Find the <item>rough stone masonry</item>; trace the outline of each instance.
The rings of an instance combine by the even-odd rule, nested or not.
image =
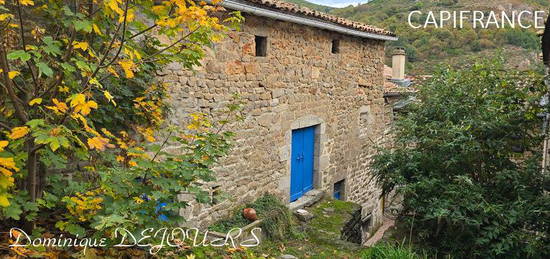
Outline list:
[[[176,65],[163,72],[162,79],[172,85],[171,96],[174,109],[173,122],[183,124],[190,112],[211,112],[227,103],[235,92],[240,94],[245,102],[244,111],[245,119],[231,128],[236,134],[235,145],[230,154],[217,169],[217,181],[209,186],[225,193],[227,198],[214,205],[195,204],[180,213],[189,219],[189,225],[204,227],[216,220],[229,215],[237,206],[254,200],[267,192],[278,195],[283,201],[289,202],[292,130],[316,125],[315,136],[314,188],[332,195],[334,183],[344,180],[343,199],[363,205],[364,213],[380,215],[380,193],[369,173],[369,159],[386,137],[386,129],[391,117],[383,97],[384,41],[351,36],[298,24],[245,14],[246,21],[240,31],[230,32],[228,37],[211,49],[202,66],[195,71],[187,71]],[[256,56],[256,36],[266,37],[266,56]],[[334,39],[339,40],[338,53],[332,53]]]

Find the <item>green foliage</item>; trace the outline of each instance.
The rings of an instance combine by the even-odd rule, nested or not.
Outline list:
[[[548,195],[549,177],[540,169],[541,123],[539,101],[545,89],[540,75],[528,72],[520,72],[503,69],[502,63],[498,61],[472,65],[462,70],[440,69],[431,80],[420,86],[417,100],[395,124],[395,148],[381,152],[372,163],[374,173],[385,193],[395,190],[403,196],[403,209],[400,217],[414,229],[414,235],[420,242],[441,252],[464,258],[547,258],[550,242],[548,229],[550,200]]]
[[[269,259],[273,258],[266,255],[266,254],[253,251],[241,248],[233,249],[234,248],[214,247],[210,246],[204,247],[198,246],[200,247],[195,247],[191,250],[184,251],[177,254],[174,258],[195,259],[216,259],[220,258],[227,259]]]
[[[507,43],[527,49],[531,49],[536,50],[540,49],[540,40],[537,36],[536,34],[528,32],[528,31],[517,29],[507,29],[504,34],[507,42]]]
[[[380,243],[382,244],[377,244],[369,249],[363,251],[360,255],[362,259],[426,259],[429,258],[425,255],[419,255],[409,247],[406,247],[402,244],[398,244]]]
[[[222,39],[229,29],[237,29],[243,17],[237,12],[218,13],[216,7],[208,4],[181,0],[159,1],[143,0],[55,1],[40,0],[0,1],[0,133],[0,227],[6,229],[17,226],[38,237],[46,231],[61,231],[66,235],[111,237],[115,226],[135,230],[158,226],[174,226],[183,220],[179,215],[179,209],[188,205],[176,199],[182,191],[193,195],[198,202],[209,202],[211,198],[198,182],[213,181],[211,167],[229,151],[232,133],[222,129],[223,125],[238,120],[239,100],[220,113],[228,117],[217,122],[206,114],[191,114],[192,118],[173,128],[165,119],[170,110],[167,100],[170,84],[161,82],[156,75],[169,64],[178,63],[185,69],[193,69],[206,54],[205,48]],[[17,251],[30,256],[42,256],[31,251]]]
[[[276,197],[270,194],[266,194],[252,202],[240,207],[236,210],[231,218],[219,221],[209,227],[210,230],[221,232],[226,232],[233,228],[243,227],[252,223],[243,217],[242,212],[244,208],[254,208],[259,218],[263,221],[260,226],[262,229],[262,233],[265,233],[267,237],[273,240],[281,240],[292,235],[291,216],[290,212],[286,206]]]
[[[314,215],[320,215],[314,218],[308,223],[316,229],[322,229],[329,232],[336,233],[335,238],[339,238],[341,234],[341,227],[345,225],[350,218],[350,216],[354,211],[358,209],[358,205],[353,203],[340,200],[330,200],[319,204],[313,210]],[[325,215],[323,215],[324,210],[328,208],[332,209],[336,212]]]
[[[423,73],[428,74],[433,72],[439,63],[455,64],[457,59],[466,60],[472,57],[477,57],[478,52],[494,52],[494,49],[503,48],[511,49],[509,58],[525,58],[524,54],[519,52],[513,47],[518,47],[532,51],[538,51],[540,47],[540,42],[536,34],[536,29],[506,28],[473,29],[467,22],[463,28],[452,28],[452,23],[443,28],[436,28],[432,27],[415,29],[410,27],[408,23],[410,11],[421,11],[422,15],[413,15],[411,21],[414,25],[423,25],[430,10],[436,14],[443,10],[451,12],[455,11],[472,10],[501,12],[500,6],[517,5],[515,0],[490,0],[486,1],[464,0],[460,1],[454,0],[437,1],[429,0],[404,1],[400,0],[373,0],[355,7],[337,8],[331,9],[330,14],[369,24],[395,32],[400,39],[396,42],[388,42],[386,50],[387,64],[389,65],[393,47],[404,47],[407,52],[407,57],[412,69],[407,73],[416,74]],[[545,10],[549,4],[547,0],[522,0],[522,6],[529,6],[531,10]],[[523,23],[533,23],[532,19]]]
[[[337,200],[328,199],[320,201],[314,205],[305,209],[314,215],[313,219],[307,222],[302,222],[293,216],[292,221],[293,233],[282,239],[276,240],[264,239],[259,246],[251,249],[261,255],[263,254],[270,258],[283,254],[289,254],[301,258],[323,259],[328,258],[358,258],[362,250],[367,248],[363,248],[357,244],[344,241],[341,238],[341,230],[345,226],[346,222],[352,218],[352,213],[359,209],[358,205],[353,203]],[[335,209],[327,211],[327,208]]]
[[[198,202],[206,203],[211,201],[210,194],[197,182],[206,182],[214,180],[214,174],[211,169],[218,159],[226,155],[231,145],[230,140],[233,134],[229,132],[216,133],[223,124],[213,125],[213,130],[198,131],[189,137],[188,132],[175,128],[170,131],[162,144],[153,144],[147,145],[145,150],[136,149],[131,151],[138,156],[135,160],[137,165],[132,167],[107,166],[99,169],[97,182],[93,182],[104,195],[99,196],[103,201],[104,209],[97,212],[90,222],[90,226],[102,233],[108,232],[114,227],[123,226],[132,231],[149,227],[176,226],[186,220],[179,215],[180,209],[186,207],[188,203],[179,201],[177,195],[181,193],[193,194]],[[165,150],[168,146],[172,147],[169,152]],[[206,122],[201,117],[202,123]],[[72,221],[76,223],[76,217]]]
[[[549,2],[545,0],[527,0],[527,2],[538,5],[543,7],[547,7],[550,6],[550,2]]]

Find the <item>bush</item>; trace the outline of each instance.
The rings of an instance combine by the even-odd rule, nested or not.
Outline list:
[[[417,259],[428,258],[425,255],[421,256],[419,255],[410,248],[406,247],[402,244],[396,245],[385,243],[381,243],[383,244],[378,244],[363,252],[360,255],[362,259]]]
[[[471,46],[471,50],[475,52],[478,52],[482,50],[481,44],[479,40],[476,40],[472,42]]]
[[[395,149],[384,151],[375,157],[373,164],[374,174],[386,193],[395,189],[404,197],[400,219],[412,227],[416,238],[421,242],[441,252],[464,258],[546,258],[550,250],[548,231],[550,200],[548,195],[549,177],[541,172],[540,161],[541,136],[540,131],[541,119],[537,116],[543,108],[538,105],[544,89],[541,77],[529,72],[505,71],[501,61],[482,64],[476,64],[462,70],[442,69],[435,74],[433,79],[419,87],[418,101],[410,106],[407,113],[396,122]]]
[[[490,48],[494,48],[496,47],[494,43],[490,40],[486,39],[480,39],[479,42],[481,48],[486,49]]]
[[[233,228],[243,227],[252,223],[243,217],[242,212],[244,208],[252,208],[257,211],[258,219],[263,220],[260,226],[267,237],[273,240],[280,240],[292,234],[291,219],[291,214],[287,207],[276,197],[270,194],[266,194],[252,202],[240,207],[235,211],[232,217],[217,222],[209,227],[210,230],[221,232],[227,232]]]
[[[513,45],[521,47],[527,49],[539,49],[540,47],[540,41],[537,37],[535,33],[523,30],[515,29],[510,29],[505,32],[505,38],[507,43]]]

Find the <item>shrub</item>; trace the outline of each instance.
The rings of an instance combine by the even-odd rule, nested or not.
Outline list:
[[[547,194],[549,183],[548,174],[543,174],[540,167],[541,136],[540,132],[541,118],[537,116],[542,110],[538,103],[544,91],[541,76],[528,72],[506,71],[501,62],[475,64],[461,70],[441,69],[435,74],[433,79],[419,86],[418,101],[410,106],[407,113],[396,122],[395,135],[395,149],[383,151],[376,156],[372,165],[377,179],[386,193],[395,189],[404,197],[400,219],[414,228],[415,237],[422,243],[432,247],[441,252],[465,258],[542,258],[548,255],[550,241],[548,230],[550,200]]]
[[[482,49],[482,48],[481,44],[479,40],[476,40],[472,42],[471,46],[471,50],[477,52],[481,51]]]
[[[509,29],[505,31],[504,35],[507,43],[513,45],[521,47],[527,49],[539,49],[540,47],[540,41],[536,35],[535,33],[529,31],[517,29]]]
[[[278,198],[270,194],[266,194],[252,202],[238,208],[230,218],[219,221],[209,227],[210,230],[221,232],[226,232],[234,228],[243,227],[251,223],[243,217],[242,212],[244,208],[251,208],[255,209],[258,216],[262,221],[260,226],[268,238],[275,240],[280,240],[292,234],[291,217],[290,211],[288,209]]]
[[[383,244],[377,244],[361,253],[361,258],[364,259],[422,259],[427,258],[425,255],[421,256],[414,252],[410,247],[406,247],[402,244],[394,245],[396,244],[381,243]]]
[[[485,49],[494,48],[496,47],[494,43],[490,40],[486,39],[480,39],[479,42],[481,48]]]

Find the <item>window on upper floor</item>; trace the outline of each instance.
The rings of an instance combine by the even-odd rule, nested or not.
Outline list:
[[[336,39],[333,39],[332,42],[331,48],[331,52],[334,54],[336,54],[340,52],[340,40]]]
[[[256,34],[255,39],[255,44],[256,56],[261,57],[265,57],[267,53],[267,37],[263,36],[257,36]]]

